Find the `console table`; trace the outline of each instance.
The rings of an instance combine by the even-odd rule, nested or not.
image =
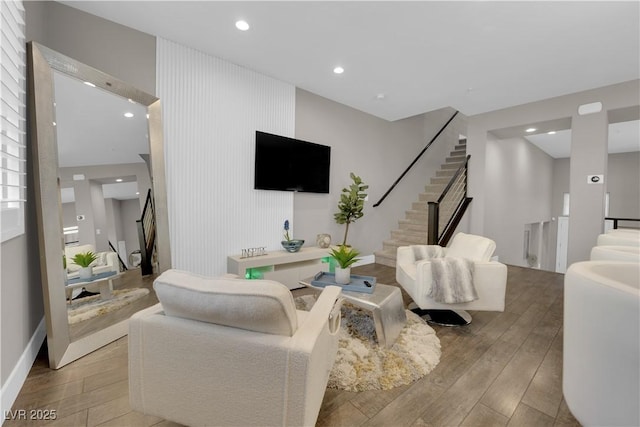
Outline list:
[[[248,279],[265,279],[277,281],[286,285],[290,290],[301,287],[299,280],[314,275],[321,271],[329,271],[330,266],[329,259],[329,248],[309,247],[302,247],[298,252],[290,253],[283,250],[275,250],[263,255],[243,258],[239,255],[229,256],[227,260],[227,272],[239,275]]]

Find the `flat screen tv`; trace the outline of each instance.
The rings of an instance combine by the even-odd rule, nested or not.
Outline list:
[[[274,190],[319,193],[329,193],[329,183],[331,147],[277,135],[256,131],[255,152],[255,175],[254,188],[264,190]]]

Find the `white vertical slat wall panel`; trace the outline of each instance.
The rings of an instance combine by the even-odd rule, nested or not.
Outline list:
[[[163,112],[169,219],[173,267],[207,275],[217,275],[226,272],[227,255],[239,254],[242,248],[266,246],[268,250],[281,250],[282,226],[285,219],[293,220],[293,194],[288,192],[253,190],[254,168],[255,134],[257,130],[293,137],[295,118],[295,87],[223,60],[158,37],[157,44],[157,93],[162,103]]]

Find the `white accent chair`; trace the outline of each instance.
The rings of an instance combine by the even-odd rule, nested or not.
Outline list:
[[[238,278],[208,278],[177,270],[167,270],[155,280],[154,285],[160,304],[136,313],[129,322],[129,382],[130,402],[133,409],[179,423],[192,426],[209,425],[311,426],[315,424],[326,388],[328,377],[337,353],[341,288],[334,286],[326,286],[310,312],[296,310],[292,294],[285,285],[270,280],[246,280]]]
[[[473,282],[478,295],[478,299],[470,302],[454,304],[447,304],[437,302],[427,295],[431,289],[432,281],[431,262],[429,258],[420,259],[415,255],[421,251],[429,252],[428,245],[415,245],[399,247],[397,251],[396,270],[396,280],[406,291],[421,310],[468,310],[491,311],[504,311],[507,276],[507,266],[496,261],[490,261],[496,246],[494,241],[485,237],[457,232],[448,247],[442,248],[445,257],[453,257],[466,258],[472,260],[474,264],[473,273]]]
[[[640,426],[640,264],[632,262],[608,261],[587,261],[572,264],[566,272],[564,283],[563,378],[563,392],[568,407],[580,424],[587,426]]]
[[[605,233],[598,236],[597,241],[597,246],[629,246],[640,247],[640,230],[634,229],[612,229]]]
[[[635,262],[640,262],[640,246],[627,246],[621,245],[619,246],[594,246],[591,251],[590,260],[594,261],[599,260],[624,261]]]

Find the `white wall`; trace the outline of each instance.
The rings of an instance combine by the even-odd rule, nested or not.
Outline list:
[[[553,187],[553,158],[523,138],[516,138],[499,140],[489,135],[486,148],[486,185],[489,190],[485,199],[486,207],[485,233],[496,241],[496,252],[501,262],[522,266],[529,266],[524,256],[524,232],[527,224],[550,221]],[[530,253],[536,253],[535,247]]]
[[[606,190],[610,193],[610,205],[609,216],[613,217],[630,218],[640,219],[640,152],[634,152],[609,154],[608,159]],[[636,221],[635,227],[640,226]]]
[[[294,137],[295,87],[167,40],[157,39],[157,93],[163,105],[164,131],[168,195],[169,223],[173,267],[210,275],[214,275],[226,272],[226,256],[240,253],[242,248],[263,246],[281,251],[283,221],[293,217],[293,194],[285,192],[253,190],[255,130]]]
[[[639,106],[640,79],[609,86],[531,103],[469,117],[468,122],[468,151],[475,160],[470,164],[469,181],[469,193],[474,199],[471,205],[471,232],[478,234],[486,234],[487,208],[487,199],[492,190],[487,184],[486,150],[487,142],[487,133],[493,130],[525,125],[559,119],[571,118],[572,128],[571,161],[571,198],[572,206],[576,206],[570,217],[568,263],[588,259],[590,250],[603,228],[604,208],[603,186],[586,186],[587,174],[606,174],[607,137],[608,123],[606,116],[609,111]],[[579,105],[599,101],[603,103],[604,109],[602,113],[578,117],[577,110]]]

